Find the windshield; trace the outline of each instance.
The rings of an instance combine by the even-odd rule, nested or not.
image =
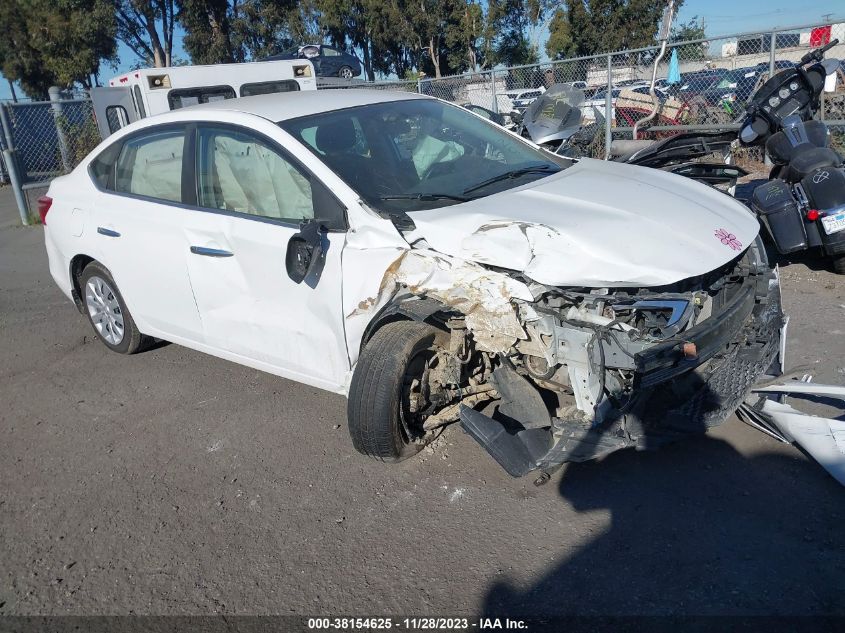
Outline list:
[[[340,177],[374,209],[388,213],[438,208],[519,186],[558,171],[570,162],[533,147],[496,126],[458,107],[431,99],[412,99],[366,105],[311,115],[281,122],[280,126],[299,140]]]

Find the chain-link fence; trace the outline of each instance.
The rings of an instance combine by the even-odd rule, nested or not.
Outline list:
[[[524,111],[528,104],[553,85],[561,84],[583,91],[582,124],[603,120],[607,128],[605,138],[631,138],[634,126],[652,112],[651,81],[655,77],[655,93],[659,104],[656,115],[640,138],[657,137],[685,129],[729,128],[742,118],[747,100],[773,73],[796,64],[807,51],[836,39],[842,42],[827,53],[828,58],[845,58],[845,23],[788,28],[766,33],[744,34],[673,43],[662,52],[657,46],[543,63],[420,81],[420,92],[462,104],[480,106],[504,115]],[[845,118],[845,67],[841,67],[836,93],[824,95],[822,118],[836,124]],[[604,157],[605,144],[595,144],[595,154]]]
[[[29,205],[25,195],[28,190],[45,186],[52,178],[70,172],[101,140],[94,117],[91,100],[63,100],[57,98],[46,102],[25,102],[0,104],[0,118],[2,122],[3,172],[7,173],[15,189],[22,221],[27,224],[30,219]]]

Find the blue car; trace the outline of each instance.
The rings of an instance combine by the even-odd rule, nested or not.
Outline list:
[[[312,44],[290,48],[278,54],[267,57],[263,61],[270,61],[292,59],[308,59],[313,63],[317,77],[339,77],[349,79],[358,76],[362,73],[362,65],[356,56],[341,51],[333,47],[325,45]]]

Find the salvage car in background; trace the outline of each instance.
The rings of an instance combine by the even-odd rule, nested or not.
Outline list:
[[[315,68],[316,75],[322,77],[339,77],[349,79],[361,75],[362,71],[361,63],[355,55],[343,52],[334,47],[325,45],[312,44],[303,46],[293,47],[275,55],[267,57],[263,61],[306,59],[312,62]]]
[[[41,208],[51,275],[87,318],[107,348],[125,354],[141,351],[156,337],[347,396],[349,429],[355,449],[378,460],[395,461],[416,453],[442,426],[457,420],[512,476],[588,459],[628,446],[651,447],[720,423],[740,405],[755,379],[778,363],[782,326],[778,278],[766,263],[756,218],[738,202],[705,185],[668,173],[618,163],[557,157],[457,106],[417,94],[364,91],[294,92],[210,103],[144,120],[117,131],[68,175],[54,180]]]

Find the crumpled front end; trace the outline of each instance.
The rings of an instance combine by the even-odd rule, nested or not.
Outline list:
[[[686,435],[701,433],[727,419],[744,400],[756,380],[763,374],[778,375],[782,360],[781,340],[785,325],[777,274],[766,265],[759,246],[753,247],[729,265],[700,279],[690,280],[669,288],[581,293],[569,291],[550,291],[531,307],[540,317],[527,325],[531,339],[518,343],[512,369],[542,389],[550,389],[560,401],[548,428],[532,429],[530,421],[518,420],[525,428],[513,431],[490,415],[465,407],[461,410],[461,424],[514,477],[536,469],[548,470],[568,461],[586,461],[625,447],[653,448]]]
[[[514,477],[539,469],[548,471],[565,462],[588,460],[625,447],[651,448],[721,423],[742,403],[757,378],[766,373],[777,374],[782,358],[781,340],[785,325],[777,273],[768,267],[759,240],[735,259],[705,275],[658,288],[563,288],[539,284],[522,273],[493,268],[417,247],[404,252],[385,273],[377,298],[360,306],[356,313],[383,306],[381,317],[423,319],[449,332],[449,342],[434,358],[413,407],[427,433],[456,420]]]

